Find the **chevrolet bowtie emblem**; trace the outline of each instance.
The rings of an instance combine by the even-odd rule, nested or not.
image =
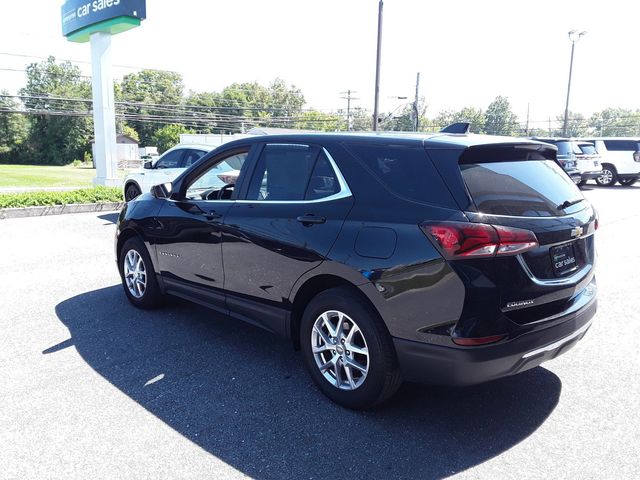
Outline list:
[[[583,235],[584,231],[582,227],[576,227],[571,230],[571,236],[574,237],[579,237]]]

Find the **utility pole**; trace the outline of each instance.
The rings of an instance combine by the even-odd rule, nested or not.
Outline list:
[[[529,124],[530,106],[530,102],[528,102],[527,107],[527,115],[525,132],[525,136],[528,136],[529,134]]]
[[[373,132],[378,130],[379,102],[379,91],[380,73],[381,51],[382,24],[383,12],[383,0],[379,0],[378,23],[377,45],[376,64],[375,93],[373,119],[372,126]]]
[[[415,99],[413,103],[413,131],[416,132],[419,130],[419,90],[420,76],[420,72],[417,73],[416,82]]]
[[[351,116],[351,101],[359,99],[351,96],[353,95],[351,94],[358,93],[349,89],[345,92],[340,92],[342,95],[346,94],[347,95],[339,98],[347,100],[347,131],[353,131],[353,120]]]

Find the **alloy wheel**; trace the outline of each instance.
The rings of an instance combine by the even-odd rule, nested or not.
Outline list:
[[[126,285],[130,294],[134,297],[139,299],[143,297],[145,293],[147,285],[147,277],[145,265],[141,255],[135,250],[131,249],[127,253],[124,260],[123,271]]]
[[[613,173],[612,171],[607,169],[603,169],[601,174],[598,178],[598,182],[602,185],[609,185],[613,180]]]
[[[369,371],[369,353],[366,341],[360,328],[354,320],[342,312],[335,310],[331,310],[323,313],[315,320],[311,334],[311,343],[313,355],[316,364],[323,376],[331,385],[342,390],[355,390],[363,384]]]

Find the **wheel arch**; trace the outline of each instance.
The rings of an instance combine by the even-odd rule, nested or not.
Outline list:
[[[120,267],[120,259],[122,247],[126,241],[132,238],[136,237],[140,239],[144,243],[144,239],[140,233],[133,228],[130,227],[123,230],[119,233],[116,245],[116,258],[119,269]]]
[[[322,292],[333,288],[342,287],[347,287],[356,295],[369,305],[379,314],[375,304],[362,290],[357,284],[341,276],[334,273],[321,273],[306,279],[299,285],[292,297],[292,307],[289,325],[289,335],[296,350],[300,350],[299,332],[300,334],[300,323],[305,309],[308,304],[314,297]]]
[[[129,185],[133,184],[138,188],[142,195],[142,193],[144,193],[142,188],[140,184],[137,180],[130,178],[125,180],[125,182],[123,186],[123,196],[126,195],[126,190]]]

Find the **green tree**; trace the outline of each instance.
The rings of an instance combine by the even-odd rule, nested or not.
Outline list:
[[[497,96],[489,105],[485,113],[486,122],[485,123],[485,133],[493,135],[515,135],[519,133],[519,129],[517,117],[512,111],[510,103],[507,97]]]
[[[134,128],[126,124],[122,126],[122,134],[126,135],[135,140],[139,143],[140,142],[140,138],[138,133]]]
[[[221,133],[225,126],[224,122],[228,120],[227,113],[227,109],[221,105],[220,98],[220,94],[215,92],[196,92],[190,91],[185,100],[185,116],[192,117],[202,124],[198,129],[200,133]]]
[[[0,162],[10,163],[18,163],[21,155],[25,152],[23,145],[27,138],[29,125],[28,120],[24,114],[18,113],[11,113],[20,109],[20,103],[13,98],[9,98],[9,92],[5,90],[0,90]]]
[[[180,134],[190,133],[194,133],[194,131],[189,129],[182,125],[178,124],[168,124],[157,130],[155,132],[151,140],[154,145],[158,147],[158,152],[162,153],[179,143],[180,139]]]
[[[54,57],[49,57],[46,61],[31,64],[26,68],[27,84],[20,92],[24,97],[23,102],[27,110],[32,112],[28,144],[33,157],[25,160],[37,163],[63,165],[84,157],[84,153],[90,150],[90,142],[92,135],[92,122],[90,112],[91,87],[88,81],[82,78],[79,68],[68,62],[57,63]]]
[[[634,110],[618,108],[608,108],[594,114],[588,119],[588,124],[596,135],[601,136],[640,136],[640,110]]]
[[[294,125],[296,129],[312,130],[331,132],[340,130],[341,127],[344,127],[344,122],[340,115],[332,113],[326,113],[313,110],[303,112],[297,117],[295,125]]]
[[[574,112],[569,112],[567,118],[567,127],[566,134],[563,132],[564,114],[556,116],[556,121],[559,128],[552,130],[552,136],[581,137],[589,135],[589,123],[586,118],[582,114]]]
[[[352,131],[372,131],[372,112],[369,111],[361,107],[351,108]],[[346,118],[346,111],[345,116]]]
[[[120,85],[121,97],[125,103],[122,107],[125,113],[139,117],[127,121],[140,134],[140,141],[143,146],[150,145],[155,132],[159,127],[158,123],[154,123],[155,117],[168,116],[176,117],[176,112],[181,110],[174,106],[183,104],[183,79],[180,74],[173,72],[153,70],[142,70],[141,72],[125,75]]]
[[[249,83],[235,83],[223,89],[216,101],[227,117],[227,121],[220,125],[220,130],[232,133],[248,129],[255,126],[290,128],[294,126],[305,102],[304,97],[299,89],[292,85],[288,87],[282,79],[275,79],[267,88],[255,82]]]

